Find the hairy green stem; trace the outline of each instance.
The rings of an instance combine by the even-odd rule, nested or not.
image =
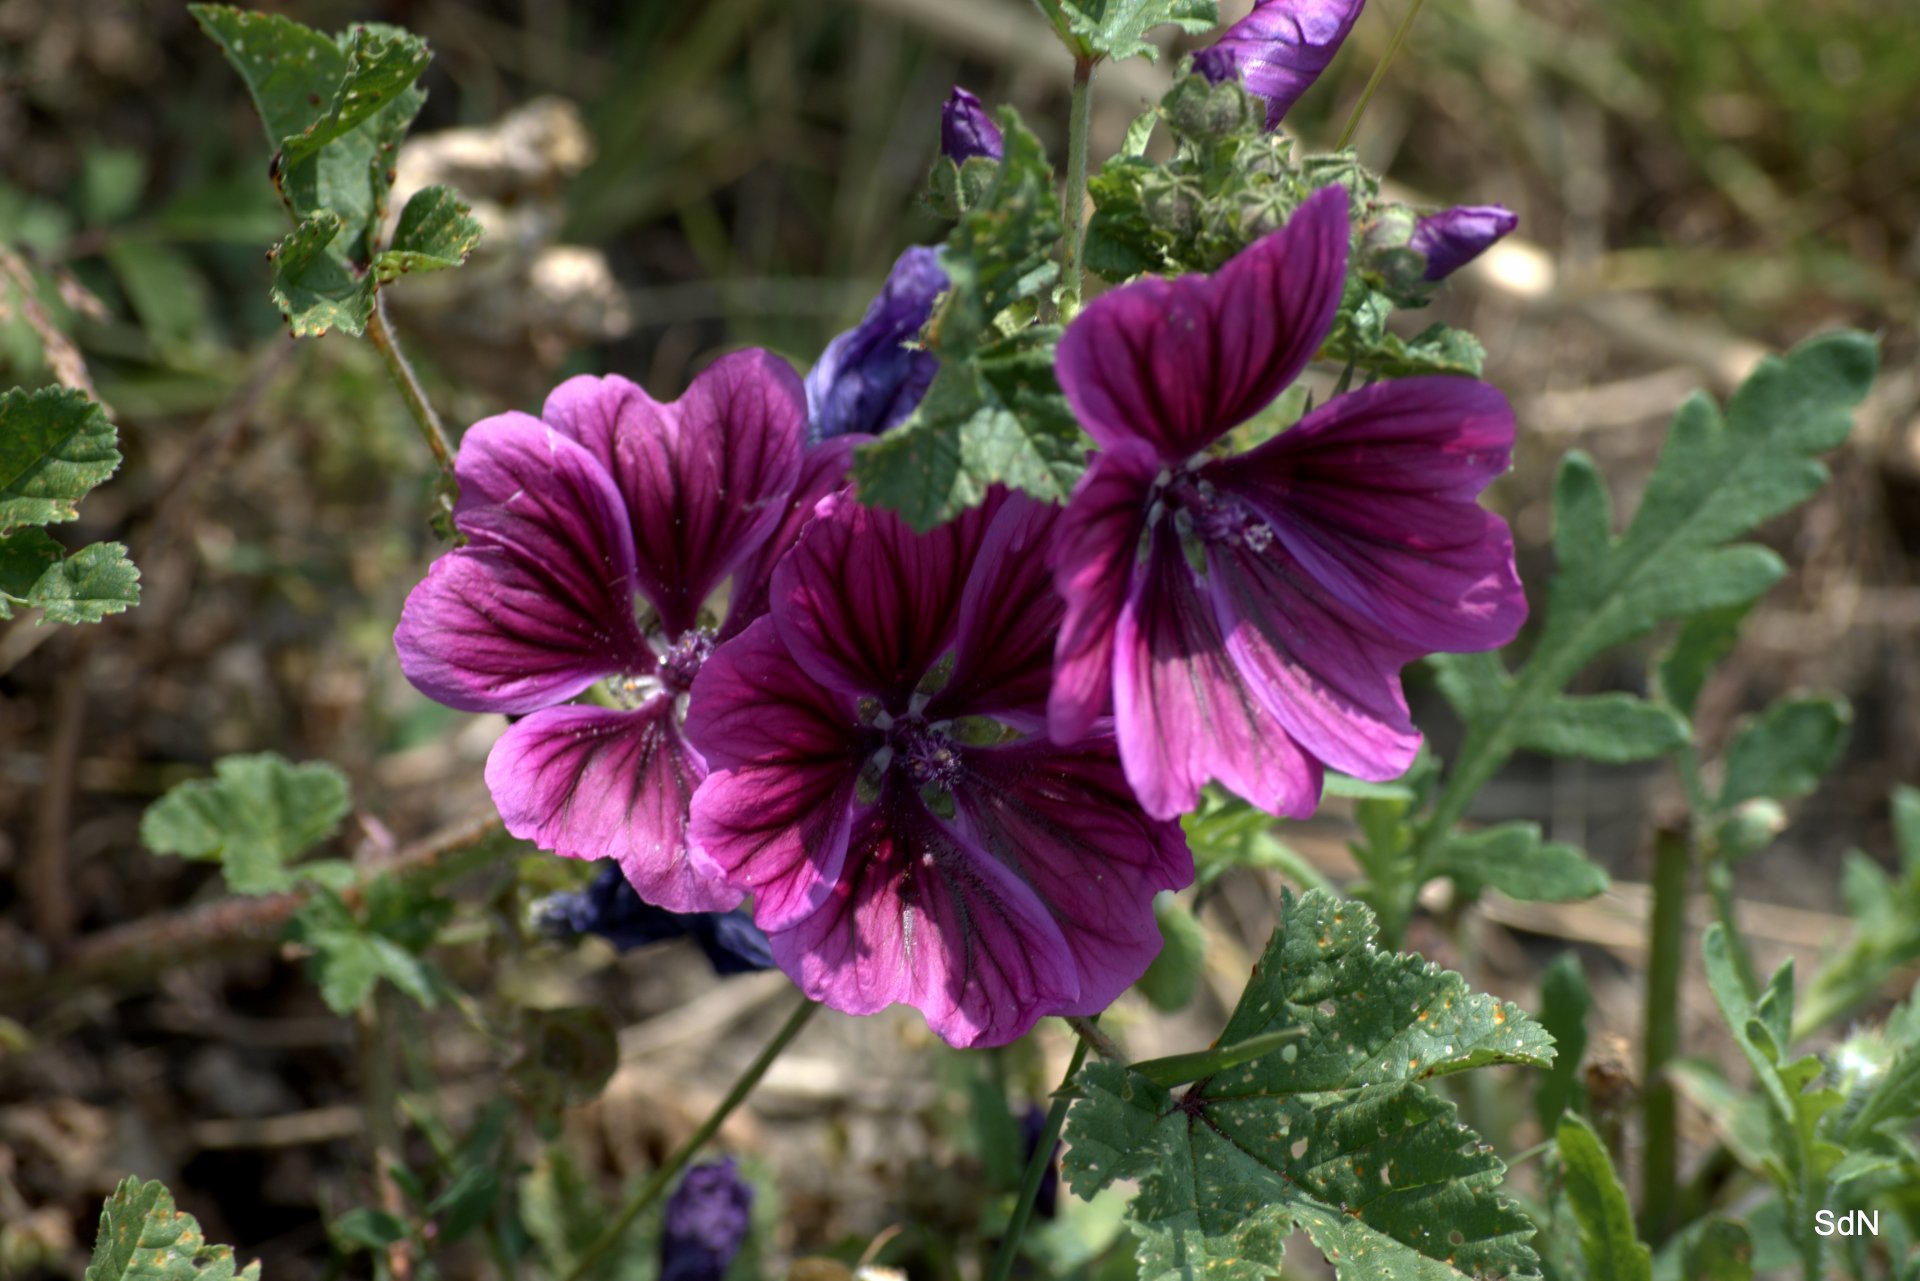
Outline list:
[[[1076,59],[1069,117],[1069,156],[1065,195],[1066,232],[1062,252],[1065,289],[1062,302],[1062,320],[1069,319],[1078,306],[1082,286],[1090,122],[1090,90],[1096,63],[1094,59],[1083,56]]]
[[[1675,1089],[1664,1071],[1678,1049],[1680,988],[1684,960],[1685,904],[1693,859],[1689,838],[1681,831],[1663,829],[1655,835],[1650,946],[1643,1053],[1643,1157],[1641,1233],[1656,1248],[1666,1237],[1673,1220],[1678,1186],[1677,1107]]]
[[[1051,1163],[1070,1103],[1064,1092],[1083,1065],[1089,1050],[1089,1041],[1079,1038],[1059,1090],[1055,1092],[1035,1148],[1026,1166],[1011,1217],[987,1281],[1007,1281],[1019,1253],[1019,1246],[1031,1216],[1038,1190]]]
[[[386,315],[384,295],[376,290],[373,309],[366,327],[367,336],[381,355],[408,409],[442,472],[451,477],[454,470],[454,451],[441,420],[432,406],[398,343],[397,337]]]
[[[1349,145],[1370,102],[1405,40],[1422,5],[1423,0],[1413,0],[1396,30],[1386,51],[1375,68],[1343,129],[1335,146],[1335,150],[1341,150]]]
[[[664,1193],[673,1180],[756,1087],[771,1066],[819,1008],[816,1003],[803,997],[791,1015],[693,1135],[661,1165],[623,1208],[620,1214],[577,1260],[561,1281],[581,1281],[615,1248],[636,1219]]]

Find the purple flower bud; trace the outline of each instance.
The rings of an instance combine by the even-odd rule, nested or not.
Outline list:
[[[979,98],[963,88],[955,86],[942,108],[941,139],[941,153],[958,165],[977,155],[997,161],[1002,157],[1003,140],[1001,131],[988,114]]]
[[[948,288],[948,278],[940,266],[936,249],[914,246],[902,254],[859,324],[833,339],[805,379],[810,439],[817,441],[852,433],[877,434],[904,421],[918,404],[937,371],[938,359],[930,352],[912,345],[931,315],[935,300]]]
[[[702,949],[716,973],[725,976],[770,969],[774,964],[765,935],[758,930],[744,911],[674,913],[641,900],[616,863],[609,860],[586,890],[552,894],[534,906],[533,915],[538,927],[548,936],[564,942],[589,934],[602,937],[622,952],[653,943],[689,936]]]
[[[1323,72],[1347,36],[1364,5],[1364,0],[1257,0],[1251,14],[1228,29],[1214,45],[1194,56],[1194,70],[1216,84],[1239,75],[1249,93],[1267,101],[1267,129],[1275,129],[1289,108]]]
[[[665,1206],[662,1225],[659,1281],[721,1281],[748,1234],[755,1189],[738,1175],[734,1159],[730,1158],[691,1167]]]
[[[1427,258],[1426,281],[1441,280],[1478,256],[1494,243],[1514,230],[1518,221],[1518,216],[1500,205],[1456,207],[1418,218],[1408,245]]]

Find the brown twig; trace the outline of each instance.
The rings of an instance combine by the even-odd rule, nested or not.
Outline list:
[[[121,982],[150,982],[172,967],[256,950],[279,941],[286,923],[307,903],[312,891],[304,887],[282,893],[252,897],[235,897],[118,926],[91,934],[77,941],[57,966],[0,971],[0,1002],[10,1003],[91,986]],[[449,826],[399,850],[382,870],[430,883],[465,871],[465,865],[451,856],[479,845],[501,827],[499,817],[489,814]],[[350,888],[342,897],[355,905],[360,892]]]

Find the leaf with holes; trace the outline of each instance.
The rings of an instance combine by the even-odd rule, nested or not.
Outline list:
[[[1218,1044],[1232,1048],[1300,1026],[1307,1032],[1264,1056],[1206,1077],[1175,1094],[1138,1071],[1112,1063],[1093,1063],[1077,1077],[1063,1169],[1075,1193],[1088,1198],[1119,1179],[1140,1180],[1131,1213],[1144,1281],[1199,1275],[1245,1281],[1277,1275],[1285,1237],[1304,1229],[1344,1280],[1529,1276],[1537,1269],[1528,1218],[1497,1195],[1504,1166],[1475,1134],[1457,1124],[1454,1106],[1423,1084],[1429,1078],[1497,1063],[1547,1066],[1554,1056],[1550,1039],[1516,1007],[1469,992],[1463,979],[1414,957],[1377,950],[1373,917],[1364,907],[1318,890],[1299,899],[1286,895],[1279,924]]]
[[[231,1247],[208,1244],[195,1217],[176,1210],[173,1197],[162,1183],[130,1177],[123,1180],[104,1204],[92,1256],[84,1274],[84,1281],[233,1281],[235,1277],[250,1281],[260,1279],[260,1264],[256,1261],[237,1272]]]
[[[141,821],[141,840],[154,852],[220,862],[229,887],[238,893],[259,894],[288,889],[295,881],[288,865],[334,832],[350,807],[347,778],[333,765],[318,761],[295,765],[272,753],[224,757],[215,764],[215,779],[180,783],[147,810]]]
[[[430,186],[415,193],[403,209],[389,247],[378,255],[373,266],[381,283],[386,283],[403,274],[437,271],[459,266],[480,241],[483,229],[459,195],[449,186]]]

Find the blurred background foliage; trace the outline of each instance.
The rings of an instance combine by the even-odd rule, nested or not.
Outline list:
[[[212,872],[143,853],[136,825],[151,798],[225,753],[264,750],[340,764],[361,810],[345,844],[363,857],[486,806],[478,768],[497,725],[432,706],[400,680],[389,640],[400,603],[437,546],[427,521],[433,469],[370,349],[339,336],[290,345],[267,298],[263,249],[286,231],[247,94],[180,5],[129,0],[0,0],[0,381],[41,386],[70,338],[119,424],[128,467],[89,499],[78,534],[131,541],[146,578],[142,606],[83,637],[16,622],[0,635],[0,967],[42,967],[86,934],[217,894]],[[1494,498],[1514,519],[1528,582],[1544,585],[1550,470],[1568,446],[1595,453],[1624,507],[1647,472],[1667,414],[1694,385],[1726,390],[1758,353],[1843,323],[1882,334],[1887,373],[1825,494],[1769,532],[1797,572],[1767,603],[1698,714],[1707,737],[1792,687],[1841,690],[1858,711],[1847,761],[1743,889],[1782,904],[1835,907],[1834,858],[1851,844],[1888,857],[1884,796],[1920,767],[1920,396],[1914,375],[1920,282],[1920,53],[1904,0],[1431,0],[1356,137],[1363,158],[1426,200],[1510,205],[1526,242],[1448,288],[1439,317],[1478,331],[1522,421],[1518,465]],[[728,345],[767,344],[804,366],[862,310],[899,249],[940,233],[919,200],[950,85],[1016,105],[1061,156],[1068,64],[1019,0],[639,0],[629,3],[291,0],[271,7],[325,30],[372,18],[408,25],[436,49],[418,135],[481,128],[545,98],[514,141],[495,130],[420,158],[490,207],[491,240],[467,270],[395,290],[396,319],[451,423],[536,404],[565,373],[619,371],[666,399]],[[157,975],[151,993],[87,997],[0,1027],[0,1222],[28,1223],[21,1269],[65,1258],[123,1168],[167,1179],[218,1239],[274,1256],[278,1278],[327,1255],[315,1199],[351,1205],[356,1125],[337,1116],[354,1052],[287,957]],[[1037,1092],[1052,1075],[1016,1053],[924,1070],[929,1038],[911,1022],[831,1020],[844,1039],[770,1080],[770,1132],[808,1135],[778,1151],[786,1247],[821,1248],[908,1223],[907,1255],[943,1275],[985,1211],[967,1170],[1006,1168],[1005,1135],[949,1123],[986,1072],[1001,1095]],[[587,994],[619,1027],[646,1026],[671,1050],[588,1117],[593,1166],[616,1184],[687,1133],[713,1081],[756,1044],[766,1000],[701,1007],[700,1036],[656,1025],[712,981],[682,953],[533,965],[519,936],[530,889],[574,884],[576,869],[536,858],[462,899],[448,970],[512,1008]],[[1640,840],[1673,786],[1649,770],[1521,760],[1484,798],[1483,818],[1534,818],[1630,879],[1645,879]],[[1340,59],[1287,120],[1315,146],[1331,144],[1406,2],[1374,0]],[[1232,991],[1272,919],[1265,892],[1211,894],[1208,919]],[[1171,58],[1104,71],[1094,111],[1097,157],[1167,82]],[[487,1039],[448,1010],[433,1016],[435,1054],[487,1082]],[[1351,824],[1338,805],[1291,843],[1337,872]],[[305,1140],[257,1138],[287,1114],[314,1127]],[[1535,981],[1523,951],[1508,951],[1510,995]],[[1218,1022],[1205,999],[1166,1047]]]

